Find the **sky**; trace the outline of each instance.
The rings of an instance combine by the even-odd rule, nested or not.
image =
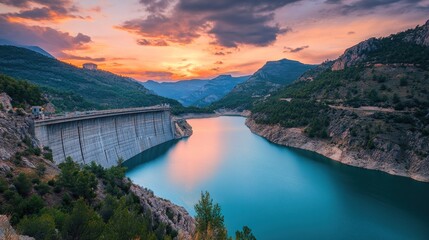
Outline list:
[[[140,80],[176,81],[183,79],[207,79],[222,74],[230,74],[234,76],[250,75],[262,66],[265,62],[287,58],[310,64],[318,64],[329,59],[334,59],[343,53],[345,49],[371,37],[382,37],[423,24],[429,19],[429,0],[121,0],[0,0],[0,38],[24,45],[38,45],[60,60],[79,66],[86,62],[96,63],[101,69]]]

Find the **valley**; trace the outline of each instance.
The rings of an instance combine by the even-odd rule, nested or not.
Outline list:
[[[212,28],[207,47],[192,60],[177,53],[184,43],[169,40],[167,33],[160,39],[145,34],[136,44],[150,51],[167,49],[173,50],[166,54],[157,54],[158,65],[152,69],[136,55],[104,58],[73,56],[71,49],[50,53],[37,45],[0,38],[0,239],[10,231],[13,236],[26,235],[31,239],[109,239],[194,240],[229,239],[244,240],[289,238],[294,239],[424,239],[428,235],[429,129],[429,21],[415,27],[382,37],[372,37],[354,44],[337,57],[317,64],[303,63],[312,47],[305,45],[295,47],[274,45],[276,38],[255,48],[274,48],[285,55],[276,59],[250,60],[242,57],[249,44],[223,41],[218,37],[216,18],[208,15],[210,21],[191,34],[180,39],[187,43],[205,29]],[[93,40],[80,33],[75,36],[64,34],[70,44],[77,44],[80,52]],[[103,69],[119,69],[125,60],[136,63],[121,70],[134,77],[123,76]],[[270,6],[258,6],[261,12],[254,16],[270,18]],[[56,55],[82,62],[84,67],[66,62]],[[167,19],[156,6],[159,15],[147,19]],[[187,8],[189,3],[181,3],[174,13]],[[284,34],[296,34],[295,30],[283,28]],[[123,25],[113,27],[119,31],[126,29]],[[126,25],[135,27],[136,21],[130,21]],[[0,16],[0,21],[10,21],[4,16]],[[312,231],[304,230],[310,225],[314,227]],[[300,61],[288,57],[301,56]],[[354,31],[348,31],[347,36],[355,35]],[[203,7],[193,6],[193,12]],[[228,46],[214,46],[222,42]],[[159,60],[166,55],[170,60]]]

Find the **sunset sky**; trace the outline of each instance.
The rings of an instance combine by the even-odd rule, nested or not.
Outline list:
[[[143,81],[149,79],[167,81],[196,78],[208,78],[223,74],[230,74],[237,76],[251,74],[263,65],[266,61],[286,58],[314,64],[338,57],[345,49],[370,37],[379,37],[424,24],[429,18],[429,0],[256,0],[79,0],[0,0],[0,39],[5,39],[20,44],[40,46],[60,60],[79,66],[85,62],[94,62],[102,69]]]

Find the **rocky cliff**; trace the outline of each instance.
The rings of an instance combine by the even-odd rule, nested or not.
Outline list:
[[[378,49],[380,44],[376,38],[371,38],[354,46],[346,50],[344,54],[339,57],[333,64],[332,66],[332,70],[343,70],[343,69],[364,61],[367,57],[367,53],[375,50]]]
[[[178,139],[182,138],[189,137],[192,135],[193,131],[191,126],[185,119],[181,118],[177,118],[173,119],[175,130],[175,138]]]
[[[392,41],[393,42],[400,42],[419,46],[428,47],[429,45],[429,19],[424,25],[396,34],[392,34],[391,36],[384,38],[371,38],[360,43],[352,47],[347,49],[339,58],[334,61],[331,68],[333,71],[342,70],[348,67],[363,63],[369,60],[370,63],[374,63],[375,59],[367,59],[375,52],[381,50],[386,47],[386,42]],[[404,54],[400,48],[399,44],[395,50]],[[388,55],[385,51],[382,53]]]
[[[152,217],[155,221],[164,223],[166,226],[170,226],[178,232],[178,239],[192,239],[193,234],[195,230],[195,221],[184,208],[176,205],[167,200],[155,196],[151,190],[132,184],[130,190],[139,198],[140,202],[144,209],[148,209],[151,213]]]
[[[305,127],[297,128],[286,128],[278,125],[257,124],[254,119],[250,118],[246,119],[246,124],[252,132],[263,137],[276,144],[303,149],[315,152],[336,161],[353,166],[383,171],[395,175],[410,177],[417,180],[429,182],[429,137],[404,126],[403,123],[392,124],[370,116],[358,116],[351,111],[345,110],[331,110],[325,114],[328,114],[331,120],[327,129],[329,138],[325,139],[309,137],[305,132]]]
[[[404,41],[414,43],[419,45],[428,46],[429,46],[429,19],[423,26],[419,26],[417,27],[413,30],[405,32],[404,37]]]
[[[296,82],[284,88],[274,95],[256,104],[252,109],[252,114],[247,123],[252,131],[278,144],[309,150],[349,165],[378,170],[423,181],[429,181],[429,49],[428,45],[429,21],[424,25],[382,38],[371,38],[348,49],[337,59],[331,62],[327,62],[307,72]]]

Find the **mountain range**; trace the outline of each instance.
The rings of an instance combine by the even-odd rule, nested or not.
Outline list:
[[[146,88],[161,96],[171,98],[177,100],[185,106],[193,106],[204,107],[220,99],[230,92],[236,85],[245,81],[249,78],[249,76],[233,77],[230,75],[221,75],[217,77],[209,80],[192,79],[194,80],[186,80],[174,82],[158,82],[150,80],[142,83]]]
[[[217,109],[222,108],[242,110],[251,108],[253,102],[259,99],[267,97],[282,87],[290,84],[302,75],[306,71],[315,67],[315,65],[304,64],[298,61],[286,59],[282,59],[278,61],[269,61],[261,68],[255,72],[252,76],[242,83],[234,87],[231,92],[217,102],[212,104],[210,108]]]
[[[146,106],[164,103],[168,103],[174,107],[181,108],[181,104],[174,100],[155,95],[135,80],[130,78],[121,76],[102,70],[89,70],[76,67],[40,53],[24,48],[12,46],[0,46],[0,73],[19,79],[26,80],[40,86],[52,103],[56,106],[59,111],[118,108]]]

